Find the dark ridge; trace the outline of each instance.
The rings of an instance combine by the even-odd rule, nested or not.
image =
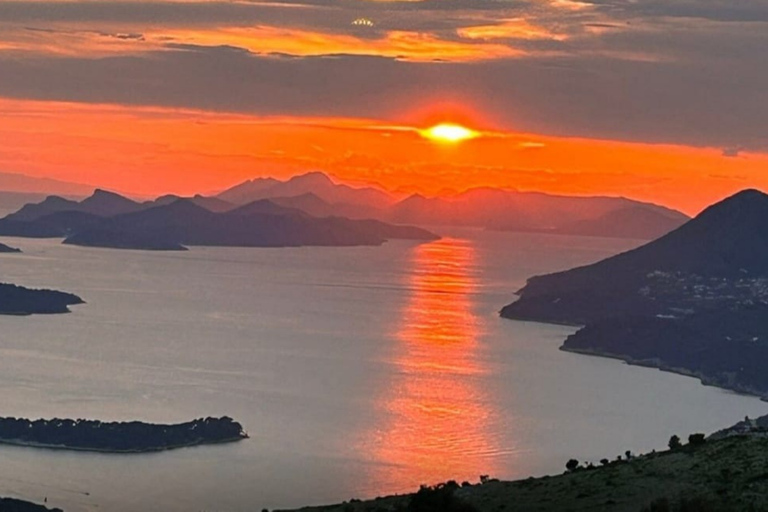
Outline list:
[[[62,211],[72,210],[76,210],[78,206],[77,202],[57,196],[49,196],[39,203],[30,203],[25,205],[16,212],[6,216],[3,220],[24,221],[33,221],[43,216]]]
[[[137,211],[143,208],[141,204],[115,193],[100,189],[96,189],[92,195],[79,203],[78,211],[106,217]]]
[[[563,350],[620,358],[631,363],[652,366],[698,377],[706,383],[768,398],[768,376],[764,371],[768,359],[768,196],[756,190],[746,190],[708,208],[694,219],[672,232],[639,248],[587,266],[549,275],[533,277],[519,293],[521,299],[501,309],[504,318],[582,325],[586,326],[566,340]]]
[[[379,245],[392,238],[423,240],[434,240],[435,235],[419,228],[392,225],[376,221],[363,221],[340,218],[315,218],[301,211],[280,206],[266,200],[256,201],[231,211],[220,213],[211,212],[187,199],[181,199],[171,204],[105,219],[93,227],[79,232],[67,238],[64,243],[104,247],[173,250],[187,245],[203,246],[284,247],[309,246],[344,246]]]

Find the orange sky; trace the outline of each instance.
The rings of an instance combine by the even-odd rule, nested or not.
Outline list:
[[[768,155],[753,152],[726,158],[720,150],[572,138],[564,138],[495,130],[484,125],[482,113],[464,114],[463,121],[482,133],[478,138],[455,144],[437,143],[418,134],[440,115],[414,112],[401,116],[409,122],[395,123],[364,119],[280,117],[259,117],[188,110],[57,103],[0,99],[0,170],[89,184],[136,194],[155,195],[169,192],[187,194],[220,190],[254,176],[284,177],[313,170],[325,171],[342,180],[360,184],[378,184],[389,190],[438,194],[480,186],[495,186],[567,194],[595,194],[618,195],[665,204],[692,214],[716,200],[745,187],[768,187]]]

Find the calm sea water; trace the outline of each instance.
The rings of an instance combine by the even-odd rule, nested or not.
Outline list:
[[[451,479],[476,481],[481,473],[508,479],[561,471],[567,459],[591,460],[664,447],[670,435],[718,429],[744,417],[765,414],[767,407],[758,400],[702,386],[696,380],[605,359],[564,353],[557,349],[572,328],[503,320],[496,313],[530,275],[572,267],[630,248],[639,242],[520,234],[493,234],[467,231],[428,245],[397,241],[378,248],[311,248],[283,249],[194,248],[185,254],[77,248],[50,241],[6,239],[26,253],[0,257],[1,280],[74,292],[88,301],[68,315],[0,318],[0,415],[178,422],[204,416],[229,415],[242,422],[253,437],[245,442],[144,455],[106,455],[0,447],[0,494],[41,501],[73,511],[245,511],[323,503],[414,490],[421,484]]]

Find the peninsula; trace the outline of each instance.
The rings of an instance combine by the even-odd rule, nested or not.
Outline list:
[[[630,363],[654,367],[700,378],[704,383],[768,398],[768,374],[764,371],[768,361],[768,195],[755,190],[745,190],[710,207],[680,228],[639,248],[584,267],[529,279],[525,287],[518,292],[520,299],[500,310],[504,318],[585,326],[565,341],[562,350],[619,358]]]
[[[241,424],[225,416],[220,418],[207,417],[179,424],[152,424],[135,421],[131,422],[103,422],[96,420],[70,419],[32,420],[10,417],[0,418],[0,444],[5,444],[43,448],[114,453],[135,453],[152,452],[192,446],[240,441],[248,437]]]

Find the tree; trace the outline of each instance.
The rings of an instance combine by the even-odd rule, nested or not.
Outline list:
[[[705,442],[705,435],[702,433],[697,433],[689,435],[688,440],[689,444],[692,446],[700,446],[704,444]]]
[[[566,464],[566,469],[571,472],[575,470],[579,467],[579,461],[575,459],[570,459]]]
[[[681,445],[680,438],[676,435],[674,435],[669,438],[668,446],[671,450],[675,450],[681,447]]]
[[[606,466],[608,465],[610,461],[606,458],[604,458],[600,460],[601,465]]]

